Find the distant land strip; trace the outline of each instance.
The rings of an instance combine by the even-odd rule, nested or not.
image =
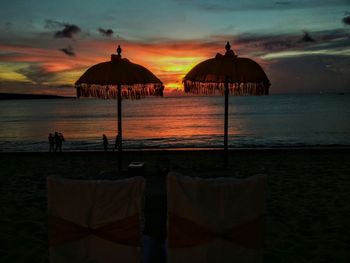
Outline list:
[[[59,96],[55,95],[37,94],[26,94],[8,93],[0,93],[0,100],[15,100],[34,99],[62,99],[75,98],[73,97]]]

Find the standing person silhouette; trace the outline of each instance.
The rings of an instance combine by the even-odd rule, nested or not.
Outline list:
[[[57,134],[59,135],[59,145],[58,146],[59,152],[62,152],[62,144],[65,140],[65,139],[62,133]]]
[[[103,141],[104,151],[108,151],[108,139],[106,135],[104,133],[102,137]]]
[[[48,139],[49,141],[49,152],[54,152],[54,150],[55,142],[54,137],[52,133],[49,133]]]
[[[61,144],[59,135],[57,131],[56,131],[54,135],[54,147],[55,145],[54,149],[54,153],[55,151],[56,153],[59,148],[60,143]]]

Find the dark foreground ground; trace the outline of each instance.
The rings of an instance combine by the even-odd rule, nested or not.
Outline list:
[[[350,262],[350,149],[290,149],[288,150],[234,150],[230,152],[229,168],[222,172],[222,153],[218,151],[145,151],[125,152],[123,159],[124,171],[119,174],[117,153],[90,152],[86,153],[0,153],[0,262],[48,262],[46,178],[49,174],[69,178],[98,178],[102,170],[107,177],[120,178],[129,176],[125,168],[130,161],[146,161],[146,170],[144,175],[147,181],[145,212],[145,233],[158,238],[166,238],[166,205],[165,182],[167,170],[178,171],[188,175],[209,177],[216,176],[227,176],[244,177],[258,173],[268,174],[267,223],[266,247],[263,262]]]

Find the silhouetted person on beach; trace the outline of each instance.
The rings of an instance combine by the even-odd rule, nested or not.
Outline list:
[[[55,144],[55,152],[60,151],[58,152],[62,152],[62,145],[63,141],[65,141],[64,137],[62,133],[55,132],[54,140]]]
[[[54,137],[52,133],[49,133],[48,139],[49,141],[49,152],[54,152],[54,150],[55,142]]]
[[[104,133],[102,137],[103,141],[104,151],[108,151],[108,140],[106,135]]]
[[[54,152],[57,152],[60,138],[59,139],[59,135],[57,131],[56,131],[54,135],[54,143],[55,147]]]
[[[63,133],[59,133],[60,140],[59,151],[62,152],[62,144],[65,140],[64,135],[63,137]]]

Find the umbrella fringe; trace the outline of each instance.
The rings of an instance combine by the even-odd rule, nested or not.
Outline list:
[[[122,85],[121,90],[121,95],[123,99],[140,99],[149,96],[163,96],[164,85],[160,84],[137,84],[133,85]],[[101,99],[117,99],[118,95],[118,87],[115,85],[95,85],[81,84],[75,86],[77,93],[77,97],[93,97]]]
[[[228,83],[229,93],[231,95],[237,96],[252,95],[257,95],[255,96],[264,95],[268,95],[269,89],[270,84],[265,82],[249,82],[247,83]],[[205,83],[198,81],[184,80],[184,90],[186,93],[190,93],[198,95],[212,95],[219,94],[223,95],[225,92],[225,83],[221,82],[220,83],[210,82]]]

